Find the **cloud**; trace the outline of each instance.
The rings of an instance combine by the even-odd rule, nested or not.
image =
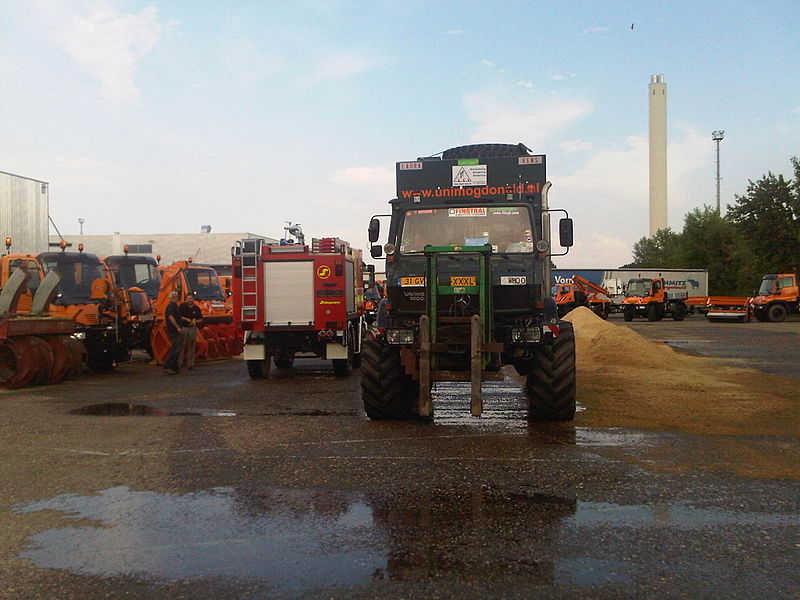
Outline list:
[[[101,1],[87,5],[85,14],[70,16],[58,25],[53,37],[62,50],[99,82],[102,95],[109,100],[135,104],[139,99],[140,93],[134,82],[138,62],[155,47],[163,30],[157,6],[149,6],[136,13],[119,13],[107,2]]]
[[[581,232],[576,231],[575,243],[566,256],[553,258],[559,268],[615,268],[631,262],[632,256],[632,245],[627,241],[619,237],[594,230],[585,231]]]
[[[306,84],[313,84],[325,81],[343,80],[373,68],[382,63],[381,59],[376,58],[364,55],[354,51],[348,51],[327,56],[319,61],[315,70],[307,77],[303,79]]]
[[[551,76],[551,79],[556,81],[560,81],[564,80],[564,76],[560,74],[555,74]]]
[[[480,61],[481,65],[493,68],[496,66],[496,63],[486,59],[484,59]]]
[[[563,141],[558,144],[560,149],[566,153],[571,153],[588,151],[592,149],[593,147],[591,143],[584,140],[577,139],[575,140],[569,140]]]
[[[529,81],[522,81],[522,80],[517,82],[517,85],[526,89],[532,89],[534,86],[533,82]]]
[[[461,29],[457,29],[459,30],[448,30],[443,32],[444,35],[460,35],[465,33],[465,30]]]
[[[474,142],[484,142],[494,140],[525,140],[527,145],[533,148],[542,147],[544,141],[565,129],[591,112],[592,108],[590,103],[576,100],[524,98],[513,104],[509,104],[507,99],[500,100],[491,93],[479,93],[466,96],[465,103],[470,117],[477,123],[470,140]]]
[[[394,170],[384,167],[352,167],[336,170],[330,176],[330,180],[334,183],[346,185],[388,185],[392,187],[394,183],[395,174]]]

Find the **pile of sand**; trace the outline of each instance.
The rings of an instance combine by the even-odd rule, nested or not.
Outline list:
[[[572,323],[575,330],[578,388],[578,401],[587,408],[578,418],[594,425],[649,427],[674,427],[686,430],[718,433],[755,432],[775,428],[775,413],[791,409],[791,403],[782,392],[785,381],[779,386],[774,380],[784,379],[759,372],[728,366],[718,360],[681,354],[666,345],[653,342],[639,335],[629,327],[602,320],[586,307],[579,307],[564,318]]]

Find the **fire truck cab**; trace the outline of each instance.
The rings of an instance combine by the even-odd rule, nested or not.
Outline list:
[[[271,359],[278,368],[291,368],[296,354],[307,353],[331,361],[336,376],[345,377],[360,363],[361,343],[365,331],[362,253],[337,237],[313,239],[310,247],[304,243],[268,244],[262,239],[243,239],[233,249],[233,268],[232,291],[235,325],[244,336],[244,356],[250,378],[269,378]]]

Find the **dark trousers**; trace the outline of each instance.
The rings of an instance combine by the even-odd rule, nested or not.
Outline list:
[[[183,335],[179,332],[175,331],[168,334],[170,339],[171,345],[164,367],[165,369],[170,370],[178,371],[180,358],[183,348]]]

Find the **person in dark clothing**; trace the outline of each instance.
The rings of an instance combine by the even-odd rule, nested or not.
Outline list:
[[[192,293],[187,293],[185,300],[179,308],[183,330],[183,353],[185,356],[184,363],[188,370],[193,370],[195,359],[195,350],[197,330],[202,321],[202,313],[200,307],[194,303],[194,297]]]
[[[179,362],[181,353],[183,349],[183,342],[180,309],[178,303],[178,293],[174,291],[169,294],[170,301],[165,311],[165,316],[166,330],[170,339],[171,345],[164,367],[164,374],[178,374],[180,366]]]

